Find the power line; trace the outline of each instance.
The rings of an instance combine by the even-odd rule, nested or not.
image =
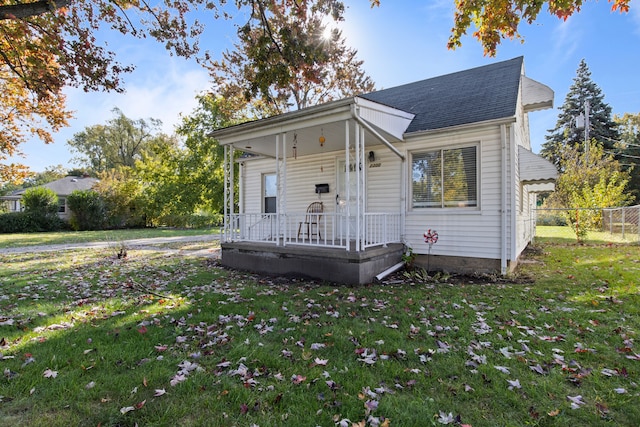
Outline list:
[[[603,150],[604,153],[609,154],[616,156],[626,157],[629,158],[640,159],[640,156],[636,156],[619,153],[611,152],[613,151]]]

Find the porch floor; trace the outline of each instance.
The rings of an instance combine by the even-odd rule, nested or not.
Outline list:
[[[387,247],[380,246],[368,248],[363,251],[348,251],[343,248],[337,248],[289,244],[285,246],[277,246],[273,244],[250,242],[229,242],[221,244],[221,264],[227,267],[264,274],[282,276],[304,277],[331,282],[346,284],[365,284],[373,282],[376,275],[401,261],[404,247],[401,243],[388,244]]]

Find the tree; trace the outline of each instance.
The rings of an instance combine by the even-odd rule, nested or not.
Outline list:
[[[0,162],[18,153],[18,146],[31,136],[39,137],[46,143],[52,142],[51,133],[66,125],[71,114],[67,109],[62,90],[65,86],[81,87],[86,91],[107,90],[123,91],[121,75],[133,70],[134,66],[117,63],[115,55],[97,35],[99,30],[106,27],[126,35],[139,38],[152,37],[164,44],[173,54],[189,57],[197,53],[197,39],[204,27],[196,20],[191,21],[186,18],[189,11],[199,7],[211,8],[217,16],[216,4],[206,0],[165,0],[152,7],[146,1],[102,0],[13,1],[0,0],[0,103]],[[25,175],[25,166],[1,164],[0,177],[5,180]]]
[[[471,26],[476,27],[473,35],[482,45],[486,55],[494,56],[498,45],[504,38],[524,40],[518,31],[519,24],[524,21],[530,25],[536,20],[545,2],[550,14],[566,21],[573,13],[580,11],[583,0],[564,0],[558,1],[540,0],[455,0],[456,9],[454,19],[454,25],[447,45],[451,49],[461,46],[461,40]],[[623,13],[628,12],[630,0],[609,0],[612,5],[611,10]]]
[[[145,207],[142,182],[133,174],[132,168],[124,167],[120,167],[98,174],[99,180],[92,189],[97,192],[104,202],[106,213],[105,224],[107,228],[142,227],[146,226]]]
[[[198,106],[190,115],[183,118],[182,122],[176,129],[177,133],[184,138],[185,151],[180,163],[179,169],[184,179],[189,181],[189,186],[197,196],[191,199],[193,209],[203,209],[210,212],[222,212],[224,205],[223,197],[224,191],[224,175],[223,171],[224,151],[217,141],[209,136],[211,131],[239,123],[242,119],[229,113],[228,103],[225,98],[212,96],[212,94],[198,96]]]
[[[175,225],[186,225],[196,213],[218,214],[223,210],[223,150],[209,134],[213,130],[233,124],[238,122],[228,115],[230,108],[226,99],[206,94],[198,97],[198,107],[188,116],[184,118],[177,131],[184,139],[184,144],[170,143],[156,144],[136,164],[135,174],[144,185],[145,209],[150,223],[154,224],[171,222]]]
[[[620,142],[616,148],[620,161],[623,165],[624,170],[628,171],[630,175],[629,191],[634,197],[636,202],[640,201],[640,113],[636,114],[626,113],[621,116],[614,116],[614,121],[618,124],[618,128],[620,132]]]
[[[67,198],[67,204],[71,212],[70,225],[75,230],[102,230],[106,222],[106,208],[105,203],[100,194],[92,190],[75,190]]]
[[[30,176],[24,180],[23,187],[24,188],[43,185],[60,179],[68,176],[68,172],[66,168],[59,164],[59,165],[46,167],[43,172],[36,173]]]
[[[593,139],[589,153],[579,150],[577,146],[569,147],[562,152],[561,168],[564,172],[559,177],[556,183],[556,189],[545,201],[545,207],[568,209],[564,213],[565,218],[573,229],[579,241],[583,240],[589,230],[593,230],[601,227],[601,208],[623,206],[629,203],[632,197],[626,190],[629,180],[629,173],[623,170],[620,164],[612,154],[608,154],[601,145]]]
[[[585,106],[588,102],[588,140],[594,139],[600,143],[606,150],[611,151],[619,138],[616,124],[612,119],[611,107],[604,102],[604,96],[597,84],[592,81],[590,72],[584,58],[580,63],[575,77],[559,113],[555,129],[548,130],[549,134],[545,136],[546,142],[542,144],[541,155],[554,163],[557,167],[562,168],[561,161],[564,150],[570,150],[577,147],[582,151],[589,146],[585,142],[585,134],[584,125],[580,127],[579,115],[585,116]]]
[[[75,163],[85,166],[96,173],[100,173],[119,166],[133,167],[155,139],[165,137],[159,131],[162,122],[154,118],[133,120],[126,117],[118,108],[113,108],[114,117],[104,125],[96,125],[88,127],[83,131],[75,134],[67,143],[79,156],[74,159]]]
[[[0,0],[0,107],[0,163],[15,154],[19,154],[18,146],[31,136],[35,136],[47,143],[53,142],[51,134],[67,124],[71,114],[67,109],[62,90],[65,86],[80,87],[87,91],[123,91],[122,76],[135,68],[131,65],[118,63],[116,54],[100,36],[100,30],[107,28],[129,37],[152,38],[163,44],[173,54],[187,58],[197,56],[199,52],[198,41],[205,27],[189,13],[203,10],[215,19],[233,16],[225,8],[230,2],[223,0],[160,0],[151,5],[148,1],[102,0]],[[312,0],[236,0],[232,2],[241,16],[247,14],[261,22],[266,22],[266,16],[282,4],[304,8]],[[0,178],[7,180],[24,176],[28,170],[20,164],[0,164]],[[323,0],[323,7],[332,9],[337,17],[342,15],[341,2],[335,0]],[[282,46],[289,52],[294,52],[296,40],[289,37],[290,46]]]
[[[267,116],[288,111],[292,105],[297,109],[374,90],[374,84],[362,69],[363,61],[356,59],[357,51],[347,47],[341,32],[328,26],[327,20],[341,21],[344,8],[343,3],[335,0],[308,0],[310,1],[254,2],[254,12],[248,22],[239,29],[234,51],[225,51],[221,61],[212,61],[209,66],[214,82],[214,91],[226,99],[235,101],[236,109],[245,111],[247,115]]]

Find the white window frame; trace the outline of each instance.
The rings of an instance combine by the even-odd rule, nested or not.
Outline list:
[[[267,187],[266,183],[267,177],[272,177],[277,180],[277,176],[276,172],[262,173],[261,183],[262,203],[262,213],[266,213],[267,209],[266,202],[266,197],[273,197],[275,200],[276,212],[271,213],[277,213],[277,206],[278,202],[277,197],[277,187],[275,191],[275,195],[271,196],[267,196]]]
[[[409,169],[408,177],[409,183],[409,196],[408,201],[410,210],[423,212],[428,211],[440,211],[448,209],[457,210],[471,210],[475,211],[480,209],[480,179],[481,175],[480,164],[480,143],[476,142],[462,145],[435,147],[428,149],[413,150],[411,153],[411,160],[408,165]],[[413,174],[414,162],[414,158],[419,155],[423,155],[429,153],[439,152],[441,161],[443,160],[443,155],[445,151],[461,149],[475,148],[475,167],[476,177],[475,176],[476,195],[475,204],[469,204],[468,200],[461,206],[447,205],[444,199],[444,192],[442,192],[440,203],[427,206],[416,206],[414,200],[413,188],[414,180]],[[444,183],[445,168],[443,167],[441,171],[441,182]]]

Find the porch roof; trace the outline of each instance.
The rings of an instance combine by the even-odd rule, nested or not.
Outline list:
[[[345,121],[354,120],[365,124],[365,144],[370,144],[374,141],[388,143],[401,142],[407,128],[414,118],[414,114],[358,97],[351,97],[259,120],[244,123],[214,131],[210,135],[218,140],[221,145],[230,145],[239,150],[257,155],[271,157],[275,157],[276,135],[286,135],[288,148],[295,145],[299,156],[340,150],[344,149],[346,127]],[[318,141],[322,135],[325,139],[323,146]],[[292,155],[290,150],[287,155]],[[350,132],[354,131],[352,126]]]
[[[519,174],[521,183],[529,186],[529,191],[553,191],[555,182],[558,175],[556,167],[546,159],[521,146],[518,146],[519,166]]]

